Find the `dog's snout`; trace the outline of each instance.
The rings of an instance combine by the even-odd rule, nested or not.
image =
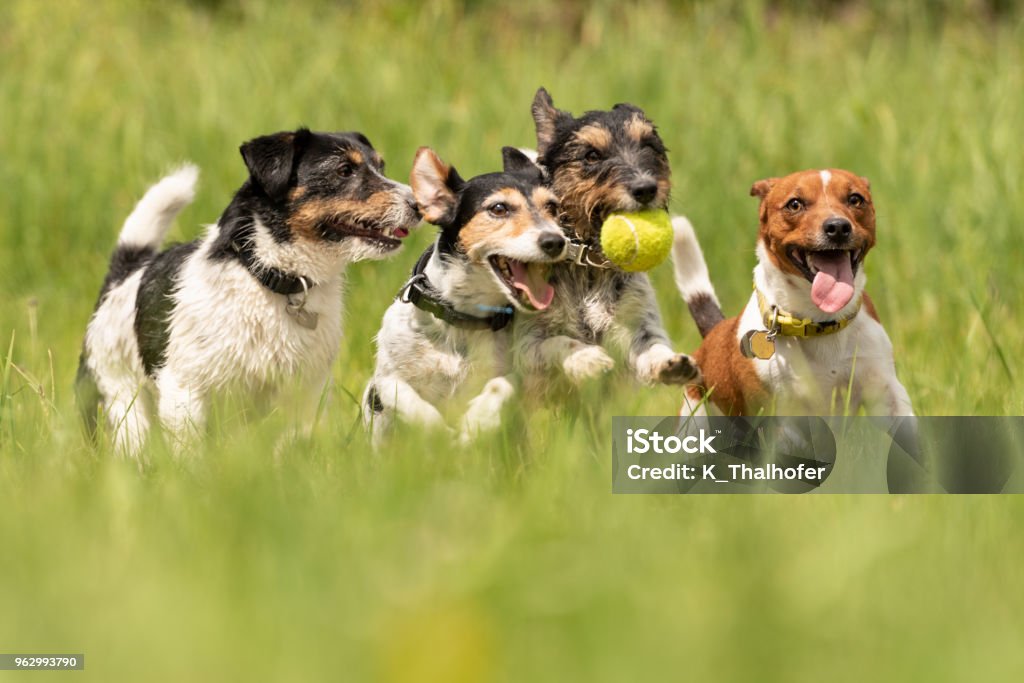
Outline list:
[[[648,203],[654,199],[657,193],[657,184],[652,180],[643,180],[635,183],[630,186],[630,192],[633,198],[638,202],[642,204]]]
[[[543,253],[550,257],[556,257],[561,255],[565,248],[566,241],[563,236],[553,232],[546,232],[538,239],[538,244]]]
[[[852,231],[852,224],[848,219],[840,217],[833,217],[826,220],[823,224],[822,228],[825,235],[829,240],[837,242],[844,242],[850,239]]]
[[[414,197],[410,196],[406,198],[406,203],[409,209],[412,213],[418,217],[422,217],[422,213],[417,202]]]

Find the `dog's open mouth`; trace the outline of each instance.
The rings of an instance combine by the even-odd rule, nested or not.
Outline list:
[[[554,297],[554,289],[548,280],[550,271],[549,263],[525,262],[500,255],[491,255],[487,260],[498,278],[505,286],[514,300],[533,310],[544,310],[550,306]]]
[[[401,240],[409,235],[409,229],[399,226],[383,228],[366,224],[343,221],[330,222],[321,223],[321,230],[328,239],[339,241],[346,237],[356,237],[369,242],[383,251],[390,251],[398,248],[401,244]]]
[[[836,250],[808,250],[792,246],[787,252],[791,260],[811,284],[811,298],[815,305],[826,313],[835,313],[847,305],[855,295],[854,278],[864,256],[864,249]]]

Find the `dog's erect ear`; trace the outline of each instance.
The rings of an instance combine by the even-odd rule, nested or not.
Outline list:
[[[505,173],[528,174],[535,176],[536,180],[539,182],[543,180],[543,173],[541,169],[529,156],[519,149],[511,146],[502,147],[503,163],[503,169]]]
[[[758,197],[761,200],[765,200],[764,199],[779,179],[773,177],[771,178],[763,179],[758,181],[753,184],[750,190],[750,195]]]
[[[243,144],[239,150],[254,182],[272,201],[280,201],[285,197],[296,161],[310,134],[309,130],[304,128],[294,132],[284,132],[258,137]]]
[[[543,156],[554,141],[556,134],[557,124],[560,119],[570,118],[569,114],[555,108],[551,97],[545,88],[541,87],[537,92],[532,104],[532,114],[535,121],[538,153]]]
[[[416,153],[410,177],[410,185],[424,220],[434,224],[443,224],[453,219],[458,200],[457,195],[464,183],[454,168],[444,163],[433,150],[427,147],[421,147]]]
[[[624,110],[633,113],[639,114],[643,117],[646,118],[644,111],[640,108],[632,104],[628,103],[618,103],[613,106],[613,111]]]

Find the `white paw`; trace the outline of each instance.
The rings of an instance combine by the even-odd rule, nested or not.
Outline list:
[[[584,345],[566,358],[563,363],[563,367],[567,376],[573,383],[578,384],[607,372],[614,367],[614,361],[601,347],[590,345]]]
[[[470,443],[481,433],[493,431],[500,427],[502,409],[505,404],[515,393],[514,387],[507,379],[501,377],[492,379],[487,383],[481,393],[470,401],[467,411],[463,417],[458,440],[463,445]]]

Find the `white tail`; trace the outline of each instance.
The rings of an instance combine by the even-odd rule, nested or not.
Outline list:
[[[132,212],[125,221],[118,239],[118,246],[141,248],[158,248],[176,215],[193,200],[199,172],[198,168],[191,164],[185,164],[153,185],[139,201]]]
[[[676,284],[697,325],[702,337],[723,318],[720,306],[712,284],[703,254],[691,223],[683,216],[676,216],[671,219],[674,232],[673,258]]]

